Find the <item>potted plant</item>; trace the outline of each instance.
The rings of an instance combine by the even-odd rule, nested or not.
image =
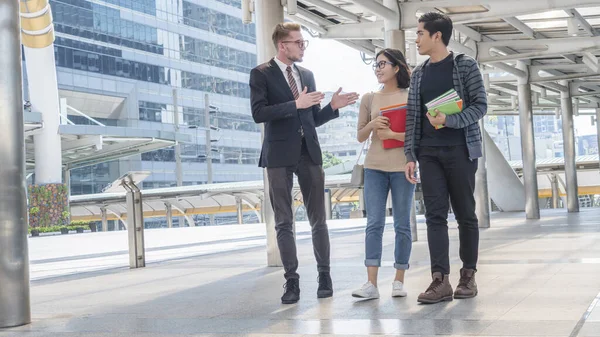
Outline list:
[[[40,232],[39,228],[29,228],[29,231],[32,237],[36,237],[39,236]]]
[[[69,232],[69,228],[66,226],[60,226],[61,235],[62,234],[68,234]]]

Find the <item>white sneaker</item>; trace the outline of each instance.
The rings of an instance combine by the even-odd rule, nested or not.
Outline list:
[[[407,296],[407,292],[404,287],[403,283],[399,281],[394,281],[393,284],[392,297],[405,297]]]
[[[352,292],[352,296],[354,297],[366,299],[376,299],[380,297],[379,293],[378,288],[373,285],[370,281],[368,281],[359,289]]]

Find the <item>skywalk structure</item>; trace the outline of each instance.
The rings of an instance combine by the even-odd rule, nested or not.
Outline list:
[[[345,1],[323,0],[242,0],[241,13],[245,23],[256,22],[257,63],[265,62],[276,53],[270,39],[273,26],[285,19],[299,22],[317,36],[327,39],[334,39],[372,56],[379,48],[392,47],[406,52],[409,63],[413,66],[419,62],[414,44],[418,16],[423,12],[435,10],[447,13],[456,25],[450,46],[453,50],[471,55],[480,63],[489,95],[490,114],[518,114],[520,119],[521,144],[523,151],[522,180],[511,170],[501,177],[506,185],[515,185],[515,199],[522,193],[527,219],[539,219],[538,187],[533,129],[533,115],[553,112],[562,122],[564,154],[564,172],[568,212],[579,212],[573,115],[590,114],[600,118],[600,68],[597,56],[600,50],[600,33],[597,29],[600,3],[589,0],[539,1],[491,0],[476,2],[465,0],[425,1],[367,0]],[[25,162],[35,165],[36,184],[52,187],[64,186],[65,162],[85,164],[85,152],[108,148],[113,151],[125,142],[133,141],[115,131],[112,137],[94,137],[106,134],[96,130],[94,134],[78,135],[60,113],[69,107],[58,99],[54,66],[52,17],[46,0],[5,1],[0,4],[0,65],[9,70],[0,80],[0,106],[3,164],[0,171],[3,191],[0,195],[0,210],[3,222],[0,251],[0,327],[29,323],[28,263],[26,238],[27,212],[25,196]],[[484,156],[477,174],[478,215],[483,226],[489,225],[488,167]],[[279,265],[271,207],[265,194],[266,207],[262,211],[268,234],[268,265]],[[32,111],[24,129],[21,84],[21,41],[24,49]],[[137,141],[123,148],[135,151],[176,144],[179,136],[175,133]],[[35,139],[26,160],[25,131]],[[53,209],[64,210],[67,205],[58,203]],[[66,149],[73,151],[69,156],[64,153]],[[72,149],[66,144],[75,141]],[[97,160],[102,160],[102,155],[97,153]]]

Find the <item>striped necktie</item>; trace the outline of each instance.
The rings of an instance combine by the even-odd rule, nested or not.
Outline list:
[[[299,95],[299,94],[296,82],[292,74],[292,70],[291,66],[287,66],[286,72],[287,70],[287,75],[291,91],[292,91],[294,98],[294,99],[298,99]]]

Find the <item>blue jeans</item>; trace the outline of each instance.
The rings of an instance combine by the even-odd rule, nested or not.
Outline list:
[[[391,188],[393,218],[394,222],[395,236],[394,268],[404,270],[409,269],[409,261],[412,245],[412,240],[410,226],[410,216],[415,186],[406,180],[404,172],[387,172],[369,169],[364,169],[364,190],[367,219],[365,247],[366,256],[365,265],[379,267],[381,263],[382,247],[382,239],[385,226],[386,204],[388,194]]]

